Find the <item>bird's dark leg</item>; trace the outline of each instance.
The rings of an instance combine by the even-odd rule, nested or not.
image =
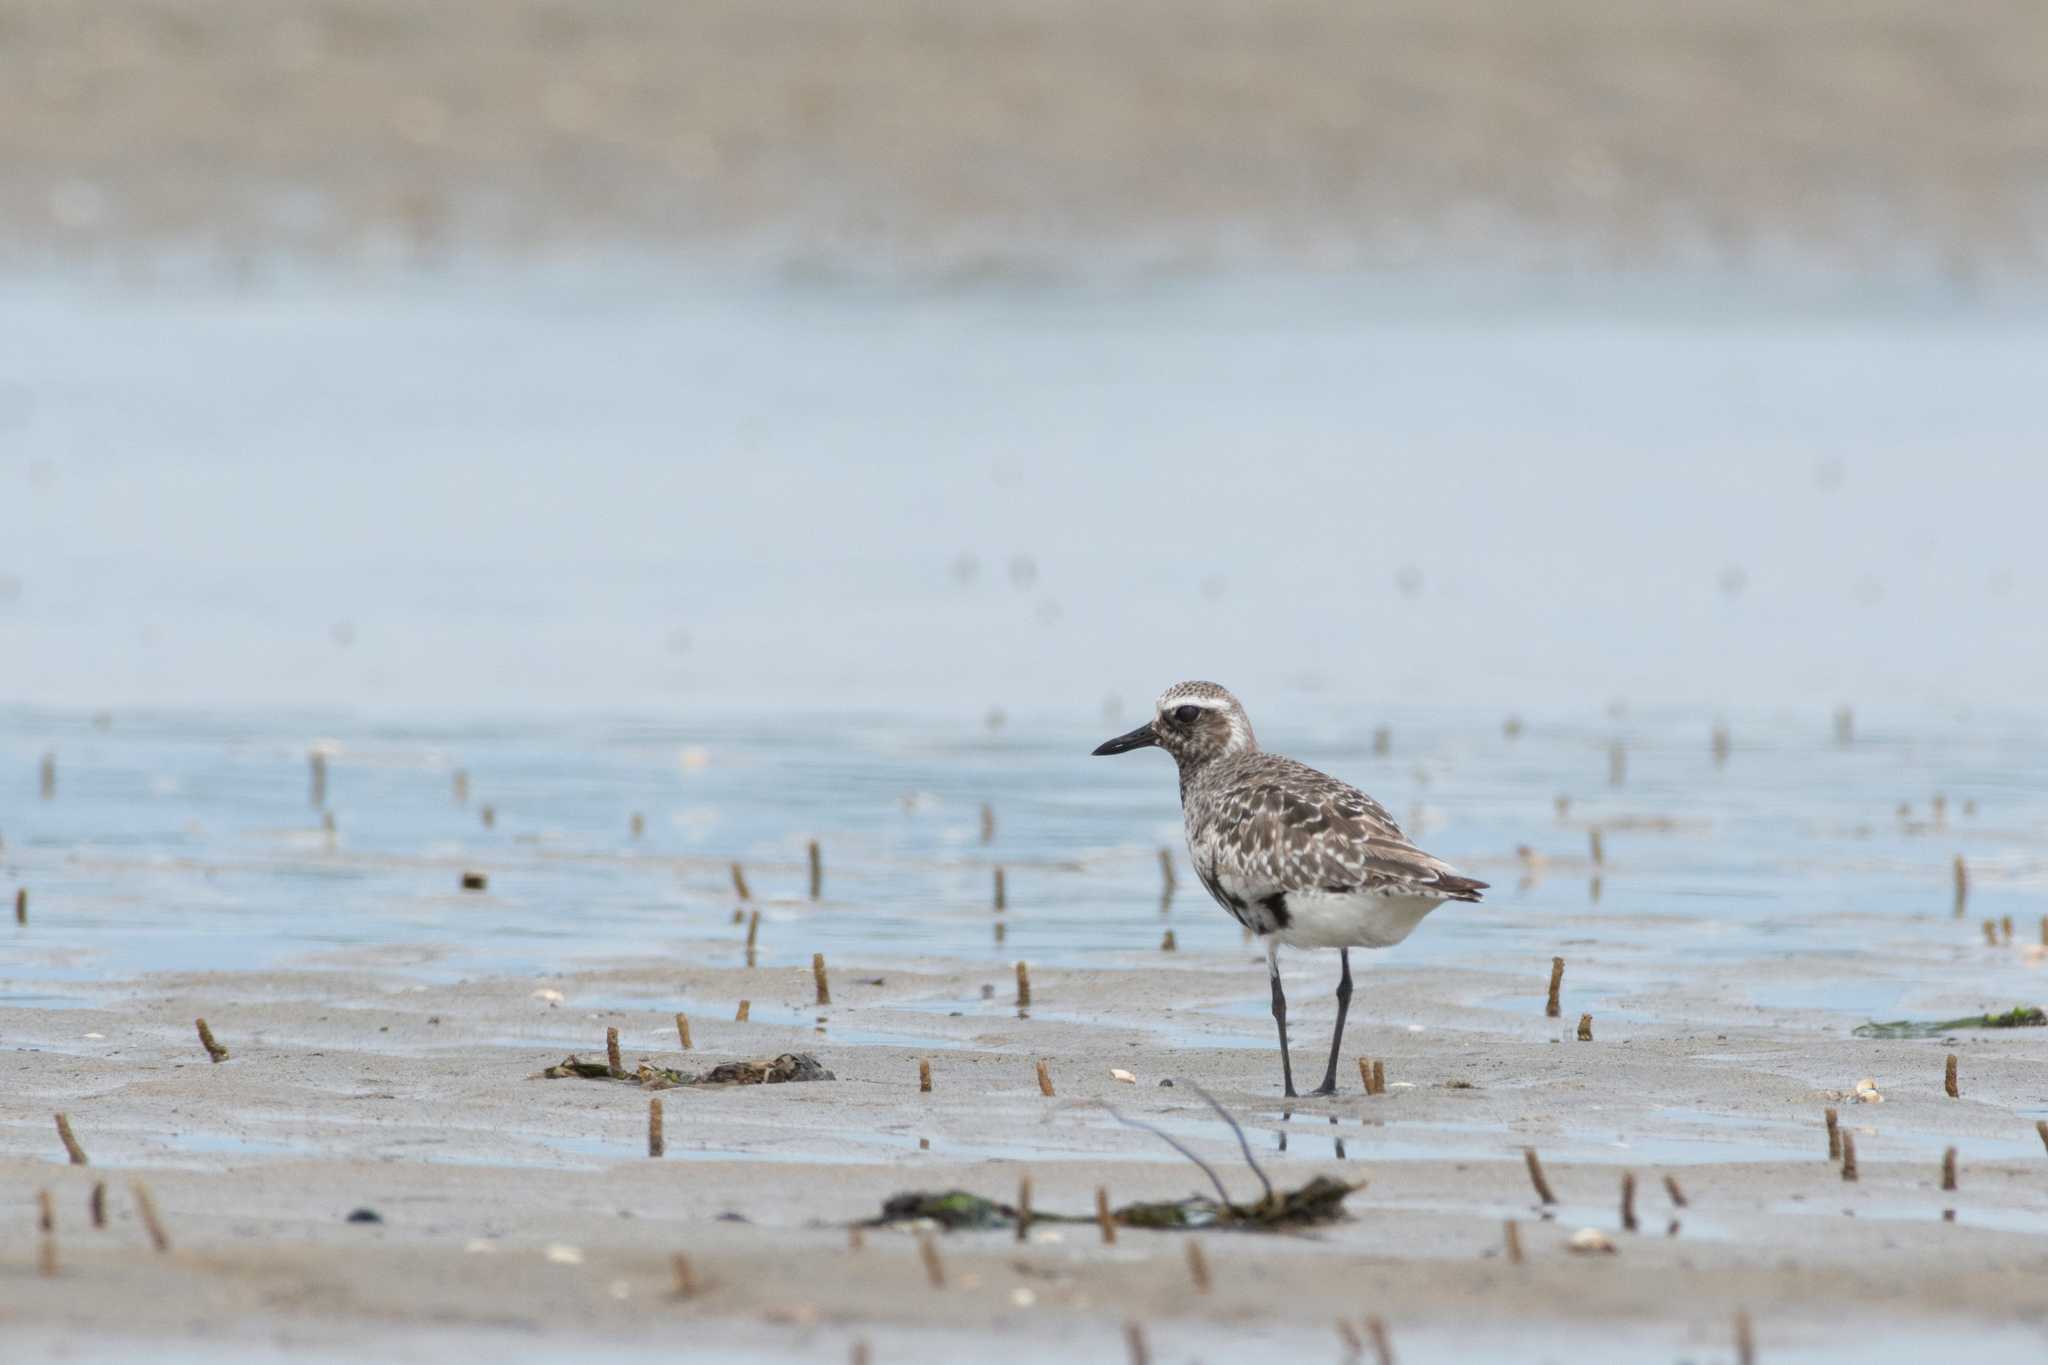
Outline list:
[[[1286,1004],[1279,971],[1277,954],[1278,946],[1277,940],[1268,939],[1269,968],[1271,979],[1272,1012],[1277,1024],[1283,1067],[1284,1092],[1287,1098],[1296,1098],[1297,1094],[1292,1078],[1286,1026]]]
[[[1349,968],[1348,949],[1340,949],[1342,968],[1340,980],[1336,989],[1337,1009],[1335,1026],[1327,1070],[1322,1083],[1313,1094],[1320,1095],[1333,1095],[1336,1091],[1337,1070],[1341,1048],[1341,1042],[1352,991],[1352,980]]]

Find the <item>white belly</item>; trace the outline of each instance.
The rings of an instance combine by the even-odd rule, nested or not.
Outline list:
[[[1388,947],[1402,942],[1431,910],[1443,903],[1443,898],[1411,895],[1339,894],[1316,891],[1289,893],[1286,897],[1287,927],[1276,929],[1273,936],[1283,945],[1296,948]]]

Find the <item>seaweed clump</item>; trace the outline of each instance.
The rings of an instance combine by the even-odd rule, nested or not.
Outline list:
[[[1245,1204],[1234,1201],[1214,1169],[1180,1142],[1157,1127],[1109,1110],[1119,1121],[1155,1134],[1197,1165],[1216,1188],[1216,1198],[1200,1195],[1172,1201],[1139,1201],[1109,1210],[1110,1220],[1123,1226],[1156,1230],[1227,1229],[1282,1232],[1341,1219],[1344,1199],[1364,1186],[1320,1175],[1293,1190],[1276,1190],[1254,1157],[1240,1125],[1219,1102],[1196,1084],[1183,1080],[1175,1083],[1193,1090],[1221,1116],[1234,1132],[1246,1162],[1263,1187],[1261,1197]],[[878,1216],[860,1225],[874,1227],[928,1221],[948,1230],[982,1230],[1016,1227],[1021,1215],[1016,1207],[959,1190],[901,1192],[886,1199]],[[1031,1222],[1094,1223],[1099,1216],[1052,1213],[1034,1208],[1029,1215]]]
[[[614,1075],[607,1061],[586,1061],[573,1054],[538,1074],[545,1079],[573,1078],[596,1080],[614,1080],[652,1090],[687,1087],[772,1084],[836,1080],[834,1073],[821,1065],[816,1057],[807,1053],[784,1053],[772,1059],[728,1062],[698,1074],[655,1065],[644,1060],[632,1071]]]

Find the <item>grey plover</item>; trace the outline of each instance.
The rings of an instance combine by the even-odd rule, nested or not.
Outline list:
[[[1243,707],[1230,692],[1213,682],[1178,682],[1159,697],[1152,720],[1095,748],[1094,755],[1116,754],[1154,745],[1165,749],[1177,761],[1186,836],[1195,871],[1212,897],[1265,943],[1271,977],[1271,1001],[1282,1055],[1285,1095],[1294,1097],[1278,948],[1338,948],[1341,960],[1335,1030],[1324,1080],[1313,1094],[1334,1094],[1342,1036],[1352,990],[1349,948],[1385,948],[1403,941],[1429,912],[1446,901],[1476,902],[1488,884],[1466,877],[1411,843],[1381,804],[1350,786],[1290,758],[1261,751]]]

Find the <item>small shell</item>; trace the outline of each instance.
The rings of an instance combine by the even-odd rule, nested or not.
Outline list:
[[[549,988],[541,988],[532,992],[530,998],[543,1001],[552,1006],[560,1005],[565,998],[560,991]]]
[[[1038,1301],[1034,1290],[1022,1286],[1012,1289],[1010,1296],[1010,1302],[1014,1307],[1023,1308],[1032,1307]]]
[[[1855,1097],[1858,1103],[1882,1103],[1884,1099],[1883,1095],[1879,1092],[1873,1079],[1869,1078],[1863,1078],[1856,1083]]]
[[[1112,1068],[1110,1072],[1111,1077],[1116,1081],[1128,1084],[1135,1084],[1136,1078],[1132,1072],[1118,1068]]]
[[[582,1263],[584,1258],[580,1249],[566,1244],[557,1243],[548,1245],[545,1252],[546,1259],[551,1263],[567,1265],[577,1265]]]
[[[1616,1248],[1611,1239],[1599,1229],[1588,1227],[1581,1229],[1572,1236],[1567,1244],[1570,1251],[1581,1254],[1615,1254]]]

